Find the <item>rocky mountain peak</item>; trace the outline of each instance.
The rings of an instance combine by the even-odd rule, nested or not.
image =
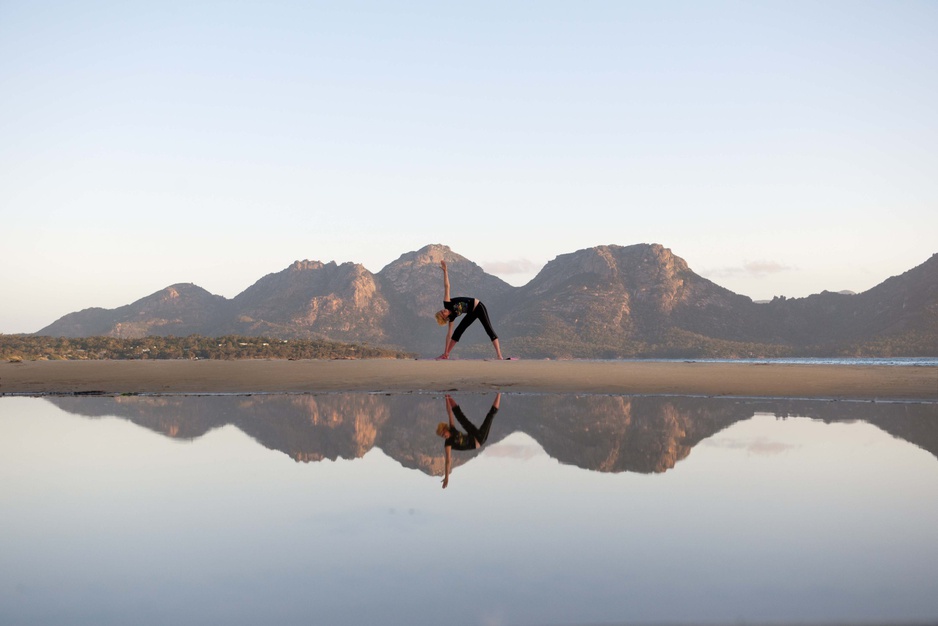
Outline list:
[[[215,299],[219,298],[201,287],[192,283],[178,283],[169,286],[151,296],[160,301],[167,302],[189,299]]]
[[[290,271],[308,271],[319,270],[326,266],[322,262],[318,261],[302,260],[304,261],[297,260],[287,269]],[[330,261],[331,265],[335,265],[335,263]]]
[[[140,308],[151,309],[157,308],[162,309],[168,307],[172,308],[198,306],[207,301],[221,300],[220,296],[216,296],[204,289],[192,283],[177,283],[139,300],[129,306]]]
[[[388,276],[399,274],[403,271],[408,271],[429,266],[439,270],[440,262],[444,260],[449,264],[457,265],[462,264],[473,264],[466,258],[456,253],[448,246],[440,244],[429,244],[418,250],[402,254],[399,258],[382,269],[379,273]]]
[[[659,244],[638,244],[630,246],[605,245],[593,247],[562,255],[549,262],[532,283],[535,287],[535,291],[541,292],[554,288],[558,284],[579,276],[583,279],[609,281],[625,286],[638,285],[654,281],[664,280],[669,281],[688,271],[687,263]]]
[[[486,273],[480,266],[465,257],[454,252],[448,246],[437,244],[430,244],[415,252],[405,254],[381,270],[378,275],[397,290],[411,293],[416,296],[414,303],[418,309],[424,310],[428,307],[439,307],[443,294],[443,283],[440,262],[446,260],[452,289],[452,296],[463,295],[472,295],[481,299],[493,295],[500,295],[512,287],[503,281]]]
[[[465,257],[455,254],[450,247],[442,244],[428,244],[415,253],[417,258],[424,262],[437,263],[442,260],[449,260],[453,258],[465,259]]]

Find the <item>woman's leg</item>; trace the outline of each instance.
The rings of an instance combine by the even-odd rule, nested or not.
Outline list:
[[[461,408],[458,404],[454,404],[452,407],[453,414],[457,421],[471,437],[478,439],[479,432],[475,425],[468,420]]]
[[[472,311],[465,314],[457,326],[452,335],[451,340],[454,342],[458,342],[465,331],[475,320],[477,316],[474,311]]]
[[[480,301],[476,306],[472,313],[475,317],[479,319],[490,339],[494,342],[498,337],[491,324],[488,314],[487,309],[484,304]]]
[[[495,348],[498,359],[503,359],[499,344],[498,337],[493,328],[490,321],[487,310],[484,304],[480,300],[472,313],[478,317]]]
[[[480,300],[473,310],[465,314],[463,318],[457,326],[451,337],[451,342],[447,352],[451,351],[457,341],[458,342],[465,331],[476,319],[480,320],[485,331],[491,340],[496,351],[497,359],[503,359],[498,341],[498,337],[491,324],[486,307]]]
[[[495,415],[498,411],[498,407],[492,406],[481,426],[478,430],[476,436],[480,446],[484,444],[488,437],[491,426]]]
[[[458,422],[466,431],[469,435],[475,439],[480,447],[486,442],[495,415],[498,411],[498,407],[493,404],[481,426],[478,428],[467,419],[463,411],[457,404],[452,407],[454,416]]]

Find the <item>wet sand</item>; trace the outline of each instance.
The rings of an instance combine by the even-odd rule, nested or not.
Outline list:
[[[0,363],[0,394],[149,393],[184,394],[209,393],[348,392],[487,391],[559,393],[588,393],[896,400],[938,402],[938,367],[659,362],[625,361],[531,360],[509,361],[455,360],[378,360],[299,360],[176,361],[160,360],[122,361],[28,361],[20,363]]]

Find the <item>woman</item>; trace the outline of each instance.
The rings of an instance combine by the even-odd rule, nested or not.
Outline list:
[[[481,322],[484,329],[494,345],[498,360],[503,359],[498,338],[491,325],[485,305],[477,299],[466,297],[457,297],[451,299],[447,265],[445,261],[441,261],[444,283],[444,308],[434,314],[439,325],[448,325],[444,352],[437,359],[448,359],[451,352],[467,328],[478,318]],[[466,315],[453,332],[453,322],[458,316]]]

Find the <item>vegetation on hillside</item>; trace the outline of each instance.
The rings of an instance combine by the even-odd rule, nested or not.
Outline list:
[[[414,354],[398,350],[360,344],[349,344],[322,340],[282,339],[242,336],[205,337],[196,335],[184,337],[160,336],[132,339],[109,337],[68,338],[44,336],[0,334],[0,360],[187,359],[337,359],[414,358]],[[579,341],[566,337],[531,337],[503,338],[502,346],[506,355],[527,358],[572,358],[595,359],[639,358],[759,358],[816,357],[897,357],[938,356],[938,333],[917,331],[844,344],[801,346],[720,340],[677,329],[668,329],[655,342],[625,341],[618,344]],[[488,341],[461,346],[457,358],[491,358],[494,354]]]
[[[234,336],[206,337],[195,335],[184,337],[156,336],[134,339],[107,337],[70,338],[27,335],[0,335],[0,360],[83,360],[106,359],[350,359],[385,358],[409,358],[413,356],[405,352],[359,344],[349,344],[320,340],[284,340],[259,337]]]

